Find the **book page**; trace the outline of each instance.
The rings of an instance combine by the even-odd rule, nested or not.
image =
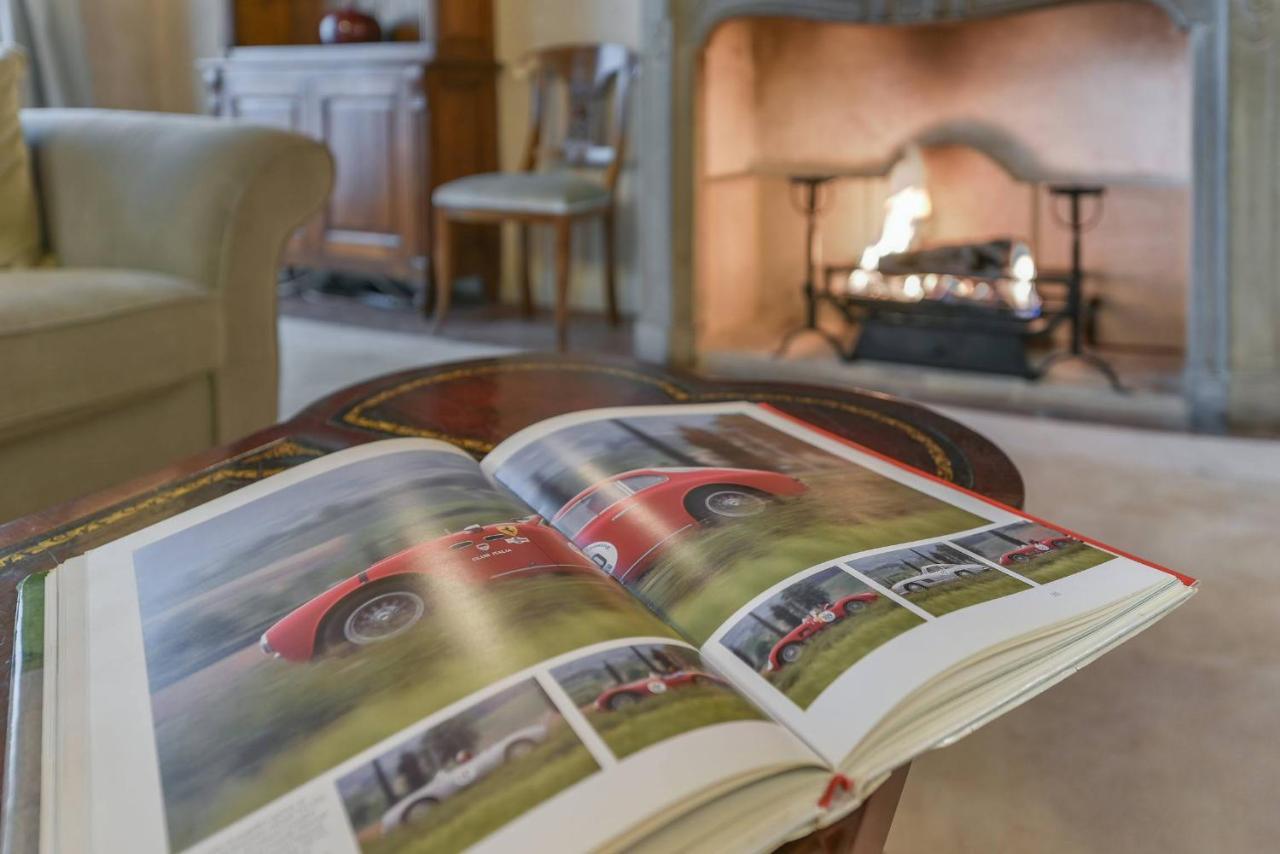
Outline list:
[[[563,416],[530,427],[500,445],[482,462],[489,475],[542,515],[696,646],[739,686],[835,764],[902,700],[942,672],[1012,639],[1172,581],[1169,575],[860,449],[766,407],[745,402],[600,410]]]
[[[605,842],[657,814],[678,814],[729,784],[821,763],[808,748],[727,683],[702,657],[547,525],[486,480],[475,460],[449,446],[420,440],[388,440],[344,451],[278,475],[88,554],[84,569],[59,580],[82,588],[87,605],[89,838],[97,851],[414,851],[509,845],[512,838],[552,850],[569,839]],[[592,815],[590,829],[573,819]]]

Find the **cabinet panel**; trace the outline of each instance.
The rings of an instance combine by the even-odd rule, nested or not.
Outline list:
[[[397,116],[395,103],[390,99],[331,97],[321,103],[321,137],[333,154],[336,166],[335,182],[328,209],[326,229],[348,232],[366,232],[387,238],[387,245],[395,245],[398,228],[393,197],[394,188],[407,177],[399,173],[393,144]]]
[[[325,11],[325,0],[233,0],[232,9],[235,44],[240,46],[261,45],[302,44],[318,42],[318,24]]]

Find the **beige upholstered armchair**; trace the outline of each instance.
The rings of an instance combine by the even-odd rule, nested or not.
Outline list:
[[[30,147],[49,265],[0,273],[0,521],[143,473],[184,455],[230,440],[275,421],[277,411],[276,270],[284,240],[326,199],[333,175],[328,152],[316,142],[284,132],[196,117],[89,110],[29,110],[20,114],[23,131]]]

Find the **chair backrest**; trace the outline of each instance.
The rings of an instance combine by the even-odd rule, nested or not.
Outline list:
[[[522,63],[532,74],[530,128],[522,169],[530,172],[538,166],[539,152],[544,149],[554,154],[559,163],[574,168],[599,168],[604,170],[604,183],[613,190],[624,158],[629,94],[638,65],[634,55],[624,45],[612,43],[555,46],[534,51]],[[554,105],[559,106],[556,116],[562,127],[544,144],[545,126],[554,109]],[[563,96],[557,105],[556,96]]]

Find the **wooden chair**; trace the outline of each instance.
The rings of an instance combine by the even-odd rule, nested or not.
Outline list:
[[[479,173],[443,184],[433,191],[436,305],[436,328],[444,322],[449,308],[452,283],[449,231],[451,222],[494,223],[513,221],[519,223],[521,260],[521,306],[526,317],[533,312],[530,272],[530,228],[539,224],[554,225],[556,237],[556,294],[555,317],[558,349],[566,350],[572,225],[581,219],[600,218],[604,228],[605,299],[609,323],[618,324],[615,279],[614,225],[615,191],[624,156],[628,96],[638,63],[624,45],[607,43],[595,45],[568,45],[536,50],[525,59],[532,74],[530,128],[520,172]],[[555,135],[544,133],[557,104],[553,100],[560,91],[565,95],[559,104],[560,132]],[[582,173],[603,172],[598,179]]]

